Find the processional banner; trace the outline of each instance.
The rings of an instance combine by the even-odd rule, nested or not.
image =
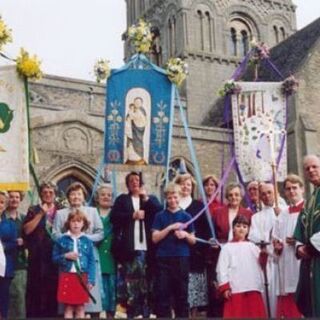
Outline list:
[[[235,154],[240,173],[244,182],[248,182],[252,180],[265,181],[272,181],[272,164],[277,165],[277,181],[283,181],[287,175],[286,146],[286,97],[282,94],[281,89],[282,83],[276,82],[240,82],[236,83],[241,87],[241,92],[231,95],[234,133],[234,142]]]
[[[23,81],[18,75],[16,71],[16,66],[5,66],[0,68],[0,190],[12,190],[27,191],[29,188],[29,158],[28,131],[26,102],[26,95]]]
[[[153,69],[128,69],[119,71],[115,70],[108,79],[107,92],[105,134],[105,163],[112,164],[145,165],[151,165],[166,166],[169,142],[170,121],[172,110],[172,96],[173,94],[172,85],[165,74]]]

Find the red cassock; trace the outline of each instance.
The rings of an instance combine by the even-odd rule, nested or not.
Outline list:
[[[255,291],[250,291],[252,292],[247,292],[232,294],[231,298],[224,303],[224,309],[223,318],[229,318],[261,318],[265,319],[267,317],[263,300],[261,292]]]

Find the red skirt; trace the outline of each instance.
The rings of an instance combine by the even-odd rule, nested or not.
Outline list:
[[[230,299],[224,302],[224,308],[223,317],[226,318],[267,318],[265,307],[262,297],[261,293],[257,291],[246,292],[233,294]]]
[[[57,297],[58,302],[61,303],[71,305],[77,305],[87,303],[89,300],[89,295],[82,286],[78,277],[77,273],[66,273],[62,272],[59,276],[58,290]],[[83,273],[82,276],[83,281],[87,286],[87,274]]]
[[[294,295],[295,294],[291,293],[285,296],[278,296],[277,301],[277,317],[278,319],[283,318],[302,318],[302,314],[299,312],[295,302]]]

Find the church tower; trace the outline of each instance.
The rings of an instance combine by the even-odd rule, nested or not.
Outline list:
[[[189,66],[189,75],[181,91],[181,95],[185,98],[189,123],[197,126],[206,123],[213,126],[214,122],[208,123],[208,116],[217,103],[218,99],[218,91],[224,81],[229,79],[241,59],[249,50],[251,38],[264,42],[270,47],[280,42],[296,31],[296,17],[295,13],[296,7],[291,0],[126,0],[127,8],[127,28],[141,17],[150,22],[155,28],[158,33],[158,43],[154,51],[155,61],[162,65],[171,57],[181,57],[186,60]],[[125,43],[125,56],[129,57],[129,50],[128,43]]]

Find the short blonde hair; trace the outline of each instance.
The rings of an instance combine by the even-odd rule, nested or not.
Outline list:
[[[173,182],[172,182],[168,183],[168,184],[164,190],[164,195],[167,196],[169,194],[174,193],[178,193],[180,196],[181,190],[181,189],[180,185],[177,184]]]
[[[191,174],[187,173],[184,174],[181,174],[177,175],[174,181],[175,183],[179,185],[185,181],[187,180],[191,180],[192,186],[192,191],[193,193],[196,187],[196,182]]]
[[[99,185],[97,189],[96,188],[95,197],[95,201],[98,201],[99,196],[102,191],[102,190],[107,189],[111,191],[112,192],[113,190],[112,185],[107,183],[102,183],[104,184]]]

